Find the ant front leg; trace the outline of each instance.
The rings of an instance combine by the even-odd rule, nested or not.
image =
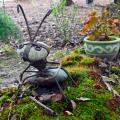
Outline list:
[[[22,82],[22,79],[24,74],[28,69],[31,65],[30,63],[20,75],[19,78],[20,76],[20,82]]]
[[[19,99],[22,98],[23,95],[21,91],[23,90],[21,90],[22,88],[22,80],[23,76],[26,71],[31,65],[30,63],[20,75],[20,77],[19,75],[20,79],[17,92],[15,99],[15,103],[17,103],[18,97]]]

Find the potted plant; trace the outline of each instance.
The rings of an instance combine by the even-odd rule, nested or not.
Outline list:
[[[89,15],[88,17],[83,24],[83,28],[80,32],[81,35],[85,35],[86,37],[84,39],[84,46],[86,54],[90,55],[91,56],[96,56],[102,58],[115,58],[119,51],[120,45],[120,37],[119,39],[120,32],[117,27],[118,24],[120,23],[118,19],[114,19],[109,17],[109,12],[106,10],[105,9],[102,13],[102,15],[98,16],[96,11],[92,11]]]

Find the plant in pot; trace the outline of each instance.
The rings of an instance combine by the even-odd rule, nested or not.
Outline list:
[[[88,17],[83,24],[83,28],[80,32],[80,35],[85,35],[86,37],[84,39],[84,46],[86,54],[91,55],[89,56],[94,56],[102,58],[106,58],[110,59],[111,58],[115,58],[117,55],[119,51],[120,45],[120,37],[119,39],[120,32],[117,27],[119,23],[120,23],[118,19],[114,19],[109,17],[109,12],[107,10],[103,10],[102,15],[98,16],[96,11],[92,11],[89,15]]]

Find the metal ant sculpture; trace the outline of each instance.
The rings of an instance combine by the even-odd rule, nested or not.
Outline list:
[[[33,38],[32,39],[31,35],[27,19],[23,9],[21,5],[17,5],[17,9],[18,13],[19,13],[21,9],[21,11],[24,17],[26,23],[29,36],[29,41],[27,42],[25,42],[19,45],[17,49],[17,53],[20,55],[23,60],[29,62],[29,64],[26,68],[20,75],[20,79],[18,88],[18,92],[17,97],[21,97],[20,93],[22,86],[26,84],[27,83],[36,84],[41,86],[41,85],[43,86],[56,84],[61,92],[63,93],[62,89],[60,85],[60,82],[66,81],[68,78],[69,77],[70,77],[67,71],[62,67],[60,63],[54,62],[48,62],[47,59],[48,56],[50,51],[50,47],[44,43],[42,42],[36,42],[34,41],[38,33],[41,26],[46,18],[51,14],[52,10],[49,10],[42,20]],[[29,76],[23,79],[23,74],[27,72],[31,72],[36,74]],[[27,70],[32,66],[38,70],[33,71]],[[54,64],[55,66],[55,67],[50,67],[53,66]],[[50,64],[50,66],[49,68],[48,64]],[[56,66],[57,65],[57,68]]]

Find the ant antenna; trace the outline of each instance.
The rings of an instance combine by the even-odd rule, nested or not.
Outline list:
[[[30,41],[32,41],[31,32],[30,34],[30,29],[29,28],[31,27],[29,27],[27,19],[24,11],[21,5],[19,3],[17,6],[17,12],[19,13],[21,9],[21,11],[22,13],[25,20],[25,21],[27,28],[29,36]]]
[[[28,32],[29,36],[31,42],[34,41],[38,33],[41,26],[46,18],[52,13],[52,9],[49,10],[44,17],[40,23],[40,25],[39,25],[37,30],[36,31],[35,36],[34,34],[33,40],[31,36],[30,29],[28,28],[30,28],[28,24],[28,22],[26,16],[22,7],[19,3],[17,6],[17,12],[19,13],[21,9],[21,11],[25,20]]]
[[[42,20],[39,26],[38,27],[38,28],[32,40],[33,41],[34,41],[38,33],[41,26],[46,18],[52,13],[52,9],[50,9],[46,14]]]

